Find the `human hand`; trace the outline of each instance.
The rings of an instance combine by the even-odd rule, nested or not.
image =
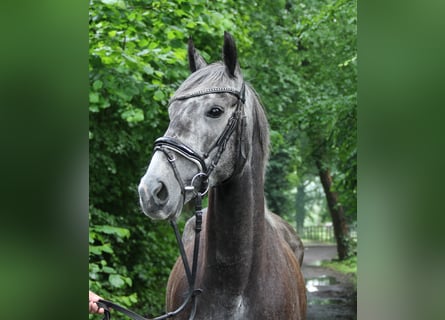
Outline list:
[[[97,313],[102,314],[104,313],[104,309],[99,307],[96,302],[100,299],[102,299],[101,297],[90,291],[89,292],[89,313]]]

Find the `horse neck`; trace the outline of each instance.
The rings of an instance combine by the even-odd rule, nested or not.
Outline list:
[[[263,162],[256,152],[260,152],[258,144],[254,141],[252,145],[252,155],[239,175],[231,178],[228,182],[212,189],[209,195],[209,203],[207,215],[207,239],[205,259],[204,264],[206,268],[204,279],[206,286],[210,286],[227,289],[231,292],[238,293],[243,289],[248,278],[252,267],[261,256],[260,252],[262,247],[265,220],[264,213],[264,195]]]

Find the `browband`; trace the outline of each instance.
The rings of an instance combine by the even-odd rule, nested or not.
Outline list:
[[[196,97],[209,94],[218,93],[228,93],[234,95],[244,103],[245,103],[245,89],[244,82],[240,92],[236,89],[228,87],[224,87],[210,88],[197,91],[187,94],[181,95],[170,100],[169,104],[170,104],[174,101],[179,100],[185,100],[194,97]]]

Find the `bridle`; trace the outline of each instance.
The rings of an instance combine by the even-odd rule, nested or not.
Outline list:
[[[191,270],[186,254],[179,230],[176,223],[175,219],[171,219],[170,223],[174,231],[189,286],[189,291],[183,303],[176,310],[152,319],[147,319],[132,311],[110,301],[101,299],[97,303],[100,307],[104,308],[104,320],[111,320],[110,308],[114,309],[122,313],[135,320],[161,320],[171,318],[177,315],[184,310],[189,303],[192,302],[192,311],[188,320],[194,319],[197,307],[197,296],[203,291],[195,288],[196,277],[200,242],[200,234],[202,227],[202,197],[208,192],[208,180],[211,174],[216,167],[226,147],[227,143],[235,130],[238,129],[238,158],[243,158],[235,160],[236,166],[232,174],[232,176],[239,172],[244,165],[246,158],[243,154],[243,145],[245,121],[245,113],[243,108],[245,101],[245,83],[243,82],[240,91],[229,87],[220,87],[200,90],[173,98],[170,103],[179,100],[185,100],[191,98],[209,94],[222,93],[228,93],[237,97],[236,107],[228,121],[226,126],[215,142],[205,154],[201,155],[182,142],[174,138],[165,136],[157,139],[154,144],[154,152],[160,151],[165,155],[172,168],[176,179],[180,187],[184,204],[187,192],[192,192],[195,199],[195,235],[192,265]],[[176,164],[176,158],[173,153],[180,155],[197,166],[198,172],[191,180],[189,185],[185,184],[178,171]],[[208,167],[205,161],[215,149],[216,151]]]
[[[154,144],[154,150],[163,152],[167,158],[173,170],[176,179],[180,186],[183,197],[185,202],[186,191],[200,192],[203,196],[208,190],[208,180],[211,174],[217,165],[222,155],[231,136],[237,127],[239,130],[238,136],[240,140],[237,146],[241,147],[244,136],[243,131],[245,124],[245,118],[243,106],[245,102],[245,86],[244,81],[239,91],[232,88],[225,87],[205,89],[173,98],[170,103],[179,100],[183,100],[204,95],[218,93],[228,93],[237,97],[236,107],[228,121],[225,128],[207,152],[201,155],[182,142],[174,138],[165,136],[157,139]],[[192,178],[189,186],[186,186],[179,174],[175,162],[176,158],[169,151],[175,152],[194,164],[198,167],[198,173]],[[215,149],[216,151],[208,167],[205,161]],[[235,161],[237,167],[231,175],[235,174],[240,166],[238,161]],[[195,183],[198,183],[198,189]],[[241,156],[239,151],[238,156]]]

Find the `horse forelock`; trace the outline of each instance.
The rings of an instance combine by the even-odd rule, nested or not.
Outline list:
[[[209,65],[198,70],[193,73],[182,83],[173,96],[170,100],[174,100],[176,97],[186,95],[195,92],[211,88],[221,88],[225,87],[240,90],[242,85],[243,79],[239,77],[231,77],[227,72],[226,67],[221,61]]]

